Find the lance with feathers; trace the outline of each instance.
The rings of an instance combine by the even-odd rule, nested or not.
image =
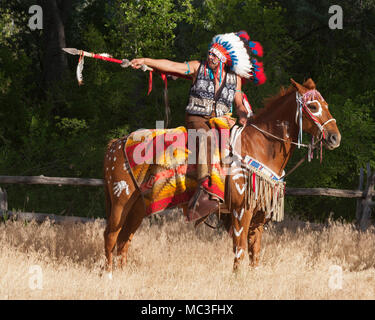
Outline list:
[[[130,62],[128,59],[124,59],[120,60],[119,59],[115,59],[110,55],[106,53],[99,54],[86,52],[86,51],[75,49],[77,48],[62,48],[62,50],[70,54],[75,55],[79,55],[79,61],[77,67],[76,75],[77,75],[78,84],[81,85],[83,84],[83,76],[82,74],[84,62],[84,57],[88,57],[101,60],[117,63],[121,65],[121,67],[126,68],[130,66]],[[146,65],[142,65],[141,68],[142,71],[152,71],[154,70]]]
[[[112,56],[106,53],[99,54],[86,52],[86,51],[75,49],[77,48],[62,48],[63,51],[72,55],[79,55],[79,60],[76,71],[77,80],[79,85],[83,85],[83,74],[82,76],[84,61],[84,57],[88,57],[116,63],[120,64],[124,68],[130,67],[131,63],[128,59],[121,59],[123,60],[113,58]],[[161,72],[160,73],[165,84],[164,91],[166,127],[170,126],[169,125],[170,119],[170,109],[168,101],[167,78],[165,73],[158,71],[160,70],[155,70],[144,64],[143,64],[140,69],[145,72],[146,71],[150,71],[149,79],[149,83],[148,94],[150,94],[152,87],[152,72],[155,71]],[[183,76],[173,73],[167,73],[174,79],[177,77],[181,77],[186,78],[191,80],[191,77],[187,76]]]

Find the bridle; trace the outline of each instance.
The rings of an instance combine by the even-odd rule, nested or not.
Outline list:
[[[322,163],[322,145],[323,139],[326,139],[326,136],[324,127],[329,123],[337,119],[332,118],[321,124],[317,117],[322,114],[322,107],[319,101],[314,98],[317,96],[322,100],[324,100],[320,94],[317,90],[308,90],[305,94],[301,95],[297,90],[296,95],[296,106],[297,104],[295,119],[296,124],[299,128],[298,141],[296,142],[287,140],[283,138],[274,135],[262,129],[251,123],[249,125],[253,127],[259,131],[278,140],[295,145],[299,148],[302,147],[308,148],[308,153],[286,174],[281,178],[284,178],[289,175],[307,159],[310,163],[311,159],[312,159],[313,151],[320,142],[320,160]],[[314,142],[314,136],[313,136],[311,144],[302,144],[302,131],[303,133],[302,118],[303,112],[312,120],[319,130],[319,135],[317,141]],[[319,110],[317,112],[313,113],[307,106],[312,103],[316,103],[319,107]]]
[[[321,124],[316,116],[320,116],[322,112],[322,107],[319,101],[314,98],[317,96],[324,100],[320,94],[317,90],[311,90],[302,95],[297,91],[296,94],[296,100],[297,106],[295,119],[296,123],[299,127],[298,144],[300,144],[302,140],[302,115],[304,111],[308,115],[313,122],[318,128],[320,132],[320,136],[319,139],[321,140],[326,138],[324,126],[333,121],[337,122],[336,119],[332,118]],[[317,112],[313,113],[307,106],[312,103],[316,103],[319,107],[319,109]]]

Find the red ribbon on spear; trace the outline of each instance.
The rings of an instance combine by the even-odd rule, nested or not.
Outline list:
[[[83,78],[82,74],[84,61],[84,57],[88,57],[101,60],[117,63],[121,65],[121,67],[126,68],[130,66],[131,64],[129,60],[128,59],[124,59],[120,60],[119,59],[115,59],[110,55],[105,53],[101,54],[91,53],[81,50],[79,50],[75,48],[62,48],[62,50],[70,54],[74,55],[78,55],[80,56],[76,74],[77,76],[78,84],[81,85],[83,84]],[[144,64],[140,67],[142,71],[150,71],[150,74],[153,70],[153,69]]]

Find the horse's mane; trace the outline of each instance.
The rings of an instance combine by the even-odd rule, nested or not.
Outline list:
[[[254,115],[254,120],[256,120],[260,115],[261,117],[264,113],[268,113],[269,110],[274,108],[279,102],[281,99],[292,93],[296,91],[295,87],[291,86],[287,87],[289,88],[282,87],[277,95],[269,97],[264,99],[263,104],[264,102],[264,106],[263,108],[258,110]]]

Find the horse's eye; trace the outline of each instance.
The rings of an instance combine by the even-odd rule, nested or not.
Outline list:
[[[309,104],[308,108],[309,106],[309,108],[312,112],[316,112],[318,110],[317,106],[313,104]]]

